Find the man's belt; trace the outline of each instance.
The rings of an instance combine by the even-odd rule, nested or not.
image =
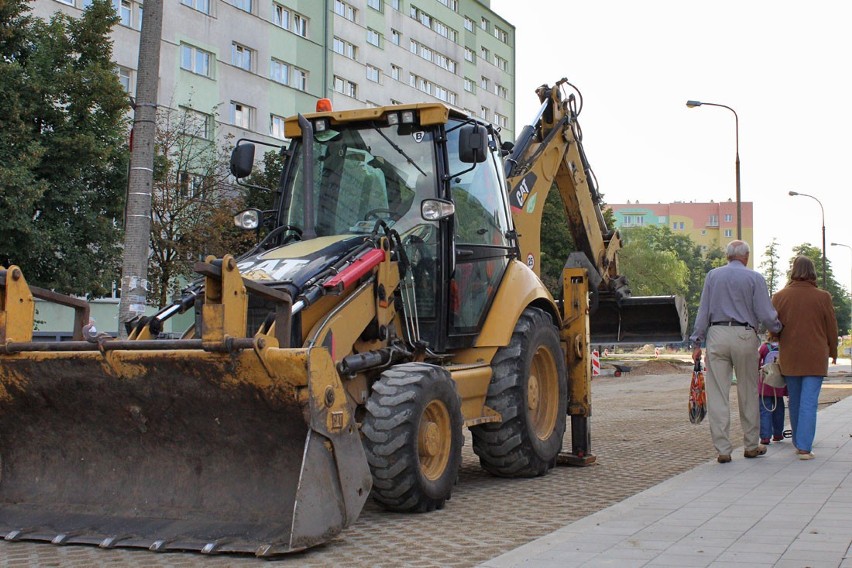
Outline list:
[[[751,328],[754,327],[747,323],[731,320],[725,321],[715,321],[710,323],[710,326],[735,326]]]

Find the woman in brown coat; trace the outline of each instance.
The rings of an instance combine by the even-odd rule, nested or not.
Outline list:
[[[821,386],[828,369],[829,357],[836,365],[838,337],[838,329],[831,296],[828,292],[818,289],[816,285],[816,272],[813,262],[805,256],[799,256],[794,259],[787,286],[772,297],[772,302],[784,327],[780,335],[780,368],[786,380],[789,396],[789,411],[794,443],[799,459],[806,460],[813,458],[812,447],[815,434],[817,407]]]

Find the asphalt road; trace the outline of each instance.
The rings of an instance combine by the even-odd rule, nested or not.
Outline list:
[[[467,434],[459,482],[452,497],[443,510],[421,515],[388,514],[370,501],[356,524],[327,544],[273,561],[280,566],[428,567],[439,566],[467,567],[476,565],[646,489],[670,477],[715,458],[706,421],[698,426],[688,422],[687,397],[691,366],[659,363],[648,365],[646,371],[663,374],[640,375],[642,365],[634,363],[632,372],[621,377],[603,376],[593,380],[592,447],[598,463],[586,468],[559,467],[544,477],[532,479],[496,479],[481,470]],[[245,556],[207,556],[185,553],[157,553],[135,550],[104,550],[92,547],[0,542],[0,567],[113,567],[268,566],[267,561]],[[822,388],[821,408],[852,394],[852,375],[848,365],[836,367]],[[732,439],[735,444],[742,439],[736,411],[732,417]],[[734,459],[741,459],[741,453],[735,452]],[[732,389],[732,404],[737,393]]]

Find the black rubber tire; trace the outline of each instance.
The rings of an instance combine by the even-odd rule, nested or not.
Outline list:
[[[470,428],[472,435],[474,452],[479,456],[481,466],[488,472],[501,477],[533,477],[542,475],[552,468],[561,449],[566,426],[567,392],[567,377],[565,357],[560,345],[559,332],[548,314],[538,308],[527,308],[517,322],[509,345],[498,350],[492,362],[493,374],[485,404],[500,413],[503,419],[501,423],[488,423]]]
[[[405,363],[384,371],[376,383],[366,405],[366,411],[361,428],[364,445],[373,478],[372,497],[385,508],[392,511],[421,513],[443,508],[445,501],[450,499],[461,462],[461,452],[464,440],[460,398],[455,385],[447,371],[437,366],[423,363]]]

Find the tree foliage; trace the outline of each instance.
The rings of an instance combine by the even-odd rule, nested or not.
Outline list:
[[[674,236],[667,227],[650,226],[625,229],[623,233],[625,243],[619,255],[619,272],[628,276],[633,295],[686,295],[688,291],[689,277],[689,267],[678,255],[673,248]]]
[[[803,243],[793,249],[794,255],[790,258],[789,265],[786,275],[788,281],[793,260],[800,255],[808,257],[814,262],[817,276],[817,284],[821,289],[825,289],[831,294],[839,331],[841,335],[850,333],[850,299],[844,288],[840,285],[834,277],[830,261],[826,261],[826,287],[822,283],[822,250],[808,243]]]
[[[25,0],[0,1],[0,210],[0,263],[21,265],[30,283],[68,293],[103,294],[117,275],[120,247],[120,226],[126,182],[127,150],[125,143],[127,130],[126,115],[129,101],[115,74],[109,32],[118,19],[109,0],[95,0],[79,19],[58,13],[48,21],[31,17]]]
[[[770,296],[777,292],[781,277],[779,261],[778,246],[777,240],[774,237],[772,241],[766,248],[763,255],[764,259],[759,266],[763,271],[763,275],[766,280]]]
[[[542,281],[552,294],[557,297],[561,296],[562,282],[561,277],[562,271],[569,254],[576,249],[570,231],[561,196],[555,188],[548,193],[542,216],[541,236],[540,273]]]
[[[228,180],[228,157],[230,150],[230,139],[225,139],[220,145],[213,141],[207,116],[184,109],[162,108],[158,113],[154,183],[152,202],[151,246],[152,256],[148,272],[150,301],[161,307],[168,304],[193,275],[193,264],[209,255],[220,257],[226,254],[238,255],[254,236],[236,230],[232,215],[243,208],[243,197],[234,191]]]

